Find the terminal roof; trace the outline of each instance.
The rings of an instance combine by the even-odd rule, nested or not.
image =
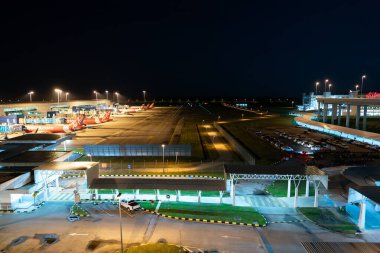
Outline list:
[[[40,133],[37,133],[33,134],[26,134],[18,136],[17,137],[2,141],[4,142],[2,143],[23,144],[30,143],[51,144],[60,143],[66,140],[71,139],[72,139],[73,135],[71,134],[56,134]]]
[[[380,167],[366,167],[363,166],[359,167],[350,167],[347,169],[343,171],[343,175],[348,179],[356,184],[360,186],[372,186],[376,185],[376,181],[380,181]]]
[[[228,164],[224,165],[225,173],[230,174],[251,174],[274,175],[326,175],[323,171],[314,166],[305,166],[304,164],[293,162],[288,162],[275,165],[250,165],[244,164],[240,165],[232,164]]]
[[[0,172],[0,184],[4,183],[21,175],[25,173],[20,173],[10,172],[12,173],[4,172]]]
[[[317,253],[336,252],[355,253],[359,252],[372,253],[376,253],[380,252],[380,243],[358,242],[318,242],[314,241],[312,242],[301,242],[307,253]]]
[[[174,178],[102,178],[96,178],[89,183],[89,188],[94,189],[155,189],[178,190],[191,190],[214,191],[225,191],[226,184],[224,180],[217,179],[191,178],[174,179]]]
[[[34,163],[35,162],[46,162],[51,161],[60,157],[68,153],[65,151],[27,151],[25,152],[20,154],[3,160],[2,162],[22,162],[26,163],[30,162]]]
[[[86,170],[98,165],[98,162],[48,162],[33,169],[36,170],[47,170],[66,171],[70,171]]]
[[[352,188],[364,196],[378,204],[380,204],[380,187],[376,186],[353,186]]]

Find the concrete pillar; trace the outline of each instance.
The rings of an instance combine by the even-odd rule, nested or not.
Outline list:
[[[338,125],[342,124],[341,123],[342,110],[342,106],[340,103],[338,106]]]
[[[331,124],[334,124],[335,122],[335,120],[337,116],[337,104],[332,104],[332,109],[331,120]]]
[[[364,110],[363,115],[363,130],[366,130],[367,128],[367,107],[369,106],[365,105],[362,107],[364,107],[363,110]]]
[[[314,182],[314,187],[315,185],[314,190],[315,194],[314,199],[314,207],[318,207],[319,191],[319,186],[318,184]]]
[[[47,185],[45,183],[44,188],[44,201],[47,201],[49,198],[49,194]]]
[[[288,186],[287,193],[287,197],[290,198],[291,194],[291,181],[292,180],[288,179]]]
[[[135,199],[138,199],[139,197],[139,189],[136,189],[135,192]]]
[[[235,206],[235,186],[232,182],[231,188],[230,195],[232,199],[232,205]]]
[[[181,192],[182,191],[178,190],[176,192],[176,201],[178,202],[180,200]]]
[[[223,200],[223,191],[219,191],[219,199],[220,197],[219,201],[221,205],[223,203],[222,198]]]
[[[360,129],[360,111],[361,107],[362,106],[358,105],[356,107],[356,126],[355,124],[356,129]]]
[[[327,119],[328,104],[324,103],[323,108],[323,123],[326,123]]]
[[[347,103],[346,114],[346,127],[349,127],[350,117],[350,113],[351,105],[348,105]]]
[[[366,210],[366,198],[363,198],[362,202],[360,204],[360,210],[358,222],[358,226],[361,230],[365,229]]]
[[[298,191],[299,185],[296,184],[295,188],[294,203],[294,208],[297,208],[298,204]]]
[[[200,189],[198,192],[198,203],[201,203],[201,195],[202,191]]]
[[[57,191],[59,191],[59,177],[58,177],[55,179],[55,186]],[[75,189],[78,190],[78,189]],[[78,187],[77,187],[78,188]]]
[[[305,197],[309,197],[309,187],[310,189],[309,185],[310,183],[308,179],[307,178],[306,182]]]
[[[79,190],[78,177],[76,177],[75,180],[76,188],[77,193]]]
[[[158,188],[156,191],[156,201],[160,200],[159,199],[159,197],[160,193]]]

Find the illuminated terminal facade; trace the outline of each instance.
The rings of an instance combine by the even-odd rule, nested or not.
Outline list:
[[[326,116],[332,116],[334,108],[333,104],[339,104],[340,110],[340,115],[347,115],[347,104],[341,101],[341,99],[347,99],[346,102],[351,101],[355,101],[350,99],[359,99],[358,91],[350,91],[349,95],[332,95],[331,92],[326,92],[321,95],[317,95],[313,92],[308,93],[310,94],[303,93],[302,98],[302,104],[297,106],[298,111],[316,111],[321,110],[326,113]],[[380,116],[380,105],[374,104],[373,103],[379,96],[373,96],[374,93],[367,94],[365,98],[359,98],[364,100],[363,105],[367,105],[360,107],[360,114],[363,115],[366,113],[366,116]],[[350,107],[350,115],[356,114],[357,107]],[[324,105],[323,101],[325,101],[327,105]],[[333,101],[337,101],[336,103]]]
[[[47,113],[53,111],[65,114],[69,114],[80,110],[103,109],[107,109],[111,104],[111,100],[101,99],[96,100],[87,100],[67,101],[59,103],[49,102],[33,102],[33,104],[29,103],[20,103],[4,104],[0,104],[0,115],[13,115],[36,116],[47,115]]]

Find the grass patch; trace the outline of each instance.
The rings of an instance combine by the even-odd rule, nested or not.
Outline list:
[[[150,201],[139,201],[140,206],[145,209],[147,210],[151,210],[154,211],[158,203],[158,201],[153,201],[153,203]]]
[[[338,232],[350,234],[354,234],[358,229],[356,225],[352,223],[344,216],[339,214],[333,210],[325,208],[302,207],[304,208],[298,208],[304,216],[311,220],[320,226],[336,232]]]
[[[84,216],[90,216],[89,212],[84,209],[77,204],[74,204],[71,208],[71,213],[72,213],[79,216],[83,217]]]
[[[264,217],[253,208],[247,207],[240,207],[224,204],[193,203],[179,202],[161,202],[159,213],[172,216],[199,219],[218,220],[234,222],[241,223],[249,223],[247,224],[257,223],[261,225],[265,225],[265,221]],[[155,206],[152,206],[151,203],[144,203],[147,209],[154,210]]]
[[[98,194],[113,194],[116,192],[114,190],[108,189],[99,189],[98,192]]]
[[[206,154],[206,158],[209,160],[215,160],[219,158],[219,154],[215,148],[212,139],[208,133],[208,131],[217,131],[215,128],[207,129],[203,126],[205,125],[199,125],[198,128],[204,150]]]
[[[192,156],[197,158],[200,159],[204,159],[204,155],[201,143],[201,140],[198,132],[197,125],[197,121],[193,119],[189,118],[185,118],[184,120],[184,124],[181,130],[181,132],[179,140],[179,144],[191,144],[192,146]]]
[[[274,181],[271,185],[267,186],[266,191],[268,191],[272,196],[277,197],[286,197],[287,193],[288,181],[284,180],[277,180],[279,181]],[[305,195],[306,191],[306,181],[301,181],[299,187],[298,192],[298,196],[300,196]],[[294,196],[295,192],[295,187],[293,182],[292,180],[291,189],[291,196]],[[314,189],[311,183],[309,189],[309,194],[310,196],[314,195]]]
[[[139,191],[139,194],[152,194],[150,195],[155,194],[155,190],[149,189],[143,189]]]
[[[185,253],[186,251],[179,247],[174,245],[162,244],[149,244],[145,245],[137,246],[129,248],[126,250],[124,250],[124,253]]]

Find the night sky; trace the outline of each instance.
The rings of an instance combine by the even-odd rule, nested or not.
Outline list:
[[[315,80],[332,79],[334,92],[346,93],[358,83],[362,74],[368,74],[363,91],[380,91],[380,2],[374,1],[253,1],[137,1],[93,1],[69,3],[65,1],[40,5],[34,0],[25,5],[15,1],[1,5],[0,73],[1,97],[22,98],[30,90],[36,91],[36,99],[48,99],[54,94],[52,90],[57,87],[83,98],[90,97],[94,88],[102,93],[106,89],[119,92],[128,97],[142,97],[142,89],[151,97],[206,97],[236,96],[247,97],[270,96],[285,96],[300,97],[302,92],[313,91]]]

